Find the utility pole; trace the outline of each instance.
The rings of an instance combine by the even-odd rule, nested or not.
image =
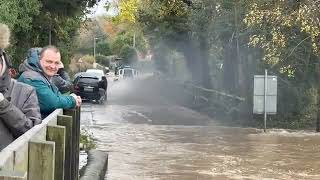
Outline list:
[[[94,56],[93,68],[96,68],[96,39],[99,39],[95,37],[94,36],[93,43],[93,58]]]
[[[136,44],[136,37],[134,36],[136,36],[134,31],[133,38],[133,48],[135,48]]]
[[[320,85],[318,85],[317,88],[317,111],[316,126],[316,132],[320,132]],[[318,81],[320,78],[320,65],[318,62],[315,66],[316,76]]]
[[[51,25],[50,23],[49,30],[49,38],[48,36],[49,40],[49,45],[53,44],[52,43],[52,39],[51,41],[52,37],[52,32]]]
[[[267,124],[266,126],[267,121],[266,123],[267,119],[267,99],[268,83],[268,73],[267,69],[265,69],[264,82],[264,132],[266,132]]]

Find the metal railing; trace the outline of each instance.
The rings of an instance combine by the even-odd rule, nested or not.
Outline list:
[[[213,89],[209,89],[202,87],[196,85],[189,82],[186,82],[175,79],[171,79],[165,76],[157,75],[159,76],[154,76],[155,79],[165,82],[169,88],[174,93],[178,92],[178,94],[173,94],[174,98],[182,97],[177,102],[181,101],[183,105],[188,104],[188,106],[194,109],[200,109],[203,111],[212,113],[218,115],[218,114],[222,116],[241,112],[241,106],[249,101],[243,97],[220,90]],[[167,94],[171,94],[168,91]]]

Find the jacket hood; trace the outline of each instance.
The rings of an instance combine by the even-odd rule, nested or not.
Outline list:
[[[19,73],[22,73],[28,70],[29,68],[27,66],[27,62],[26,61],[28,60],[24,60],[24,62],[19,65],[18,69]]]
[[[5,24],[0,23],[0,48],[3,49],[7,48],[9,46],[10,32],[10,31],[7,25]]]
[[[19,67],[19,71],[22,72],[29,70],[37,71],[38,72],[43,72],[43,70],[40,64],[40,53],[42,48],[32,48],[28,50],[26,59]]]
[[[5,93],[8,89],[11,81],[11,78],[9,74],[9,68],[11,68],[11,62],[5,51],[3,50],[9,46],[10,35],[10,31],[7,25],[0,23],[0,54],[1,62],[3,66],[0,73],[0,91],[1,93]]]
[[[11,81],[11,78],[9,74],[9,69],[11,66],[11,62],[10,60],[4,51],[0,48],[0,60],[2,64],[2,69],[0,75],[0,91],[1,93],[5,93],[8,89]]]

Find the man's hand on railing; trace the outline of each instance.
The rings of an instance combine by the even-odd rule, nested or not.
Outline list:
[[[82,100],[80,96],[77,96],[76,103],[77,101],[77,107],[80,107],[82,103]]]
[[[75,99],[76,103],[76,107],[80,107],[82,103],[82,101],[81,97],[76,95],[77,94],[72,93],[72,94],[69,95],[71,96]]]

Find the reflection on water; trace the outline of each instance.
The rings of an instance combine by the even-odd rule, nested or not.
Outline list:
[[[99,149],[104,150],[109,152],[109,171],[106,177],[110,180],[159,180],[196,180],[221,179],[320,179],[320,174],[319,170],[320,164],[320,155],[319,151],[320,147],[320,136],[316,134],[311,133],[275,131],[264,134],[260,130],[250,129],[218,127],[219,126],[174,126],[138,124],[95,124],[90,128],[97,139]]]

